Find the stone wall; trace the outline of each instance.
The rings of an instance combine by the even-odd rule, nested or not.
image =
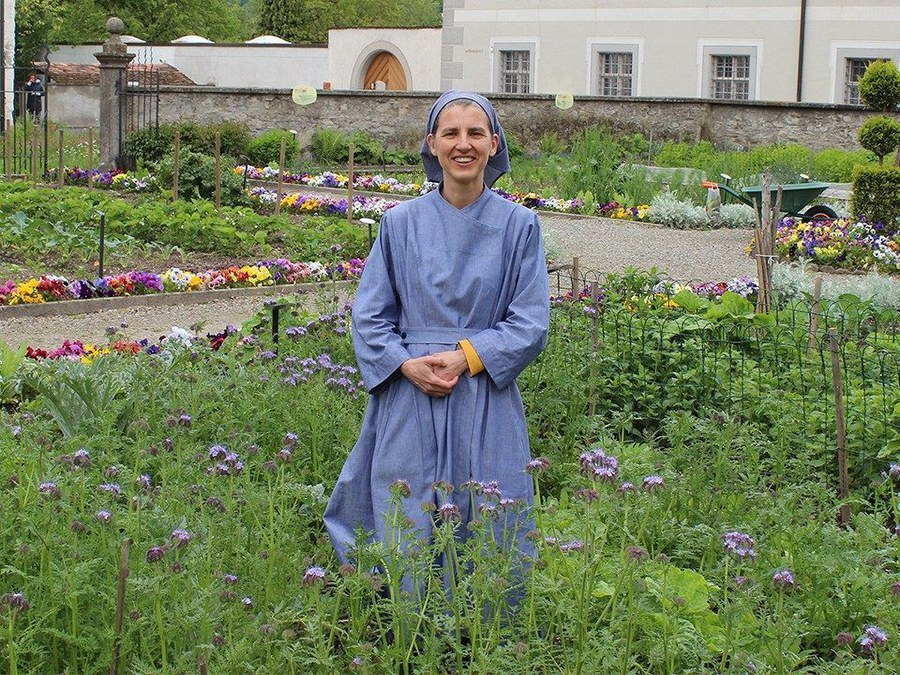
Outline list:
[[[709,140],[723,147],[747,147],[771,143],[798,143],[814,149],[832,148],[859,149],[855,136],[860,125],[872,113],[856,106],[758,102],[730,103],[693,99],[603,99],[595,97],[578,97],[573,108],[565,111],[557,109],[551,96],[489,94],[505,126],[528,149],[536,149],[542,134],[553,131],[566,138],[585,128],[602,123],[625,131],[640,131],[654,139]],[[320,91],[316,102],[304,108],[293,103],[288,90],[163,87],[159,106],[161,123],[188,120],[203,122],[234,120],[246,122],[255,133],[274,128],[294,129],[305,143],[317,127],[337,128],[347,132],[363,130],[396,146],[414,149],[421,141],[422,127],[436,93],[416,92]]]

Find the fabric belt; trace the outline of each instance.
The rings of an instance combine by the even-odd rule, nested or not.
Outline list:
[[[483,331],[485,329],[459,328],[441,328],[412,327],[400,329],[400,336],[404,343],[409,344],[425,344],[429,343],[450,345],[455,344],[460,340],[472,337]]]

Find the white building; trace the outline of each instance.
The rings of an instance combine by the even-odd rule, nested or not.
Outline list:
[[[627,96],[816,102],[823,103],[858,103],[857,79],[873,59],[889,59],[900,65],[900,0],[693,0],[445,0],[440,89],[459,88],[490,92]]]

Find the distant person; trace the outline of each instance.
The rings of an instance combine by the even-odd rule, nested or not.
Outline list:
[[[44,95],[44,89],[40,79],[32,72],[25,86],[26,98],[26,109],[31,116],[36,119],[40,117],[42,112],[42,102]]]

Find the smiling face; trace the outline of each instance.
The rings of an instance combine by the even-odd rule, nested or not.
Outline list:
[[[478,104],[465,100],[451,102],[440,112],[433,133],[428,135],[427,140],[430,150],[437,158],[443,172],[445,193],[456,194],[474,193],[475,198],[480,194],[483,187],[485,168],[490,157],[496,153],[500,137],[492,132],[487,115]]]

